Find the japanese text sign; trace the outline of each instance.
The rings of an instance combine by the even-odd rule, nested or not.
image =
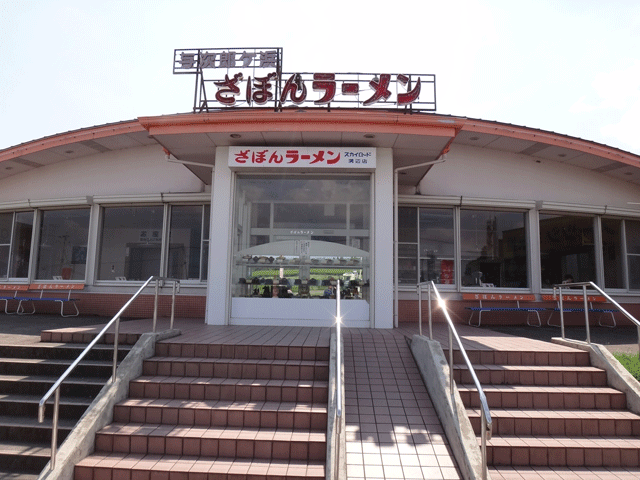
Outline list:
[[[346,169],[376,169],[376,159],[375,148],[310,147],[257,147],[229,147],[228,165],[233,168],[292,168],[319,169],[328,170],[337,168]]]

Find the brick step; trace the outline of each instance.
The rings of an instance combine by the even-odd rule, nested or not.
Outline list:
[[[0,358],[0,375],[20,375],[61,376],[74,361],[70,359],[36,359],[14,358]],[[72,372],[70,377],[98,377],[108,379],[112,373],[112,361],[89,360],[80,362]]]
[[[98,333],[85,331],[43,330],[40,335],[41,342],[64,343],[62,344],[73,343],[88,344],[92,342]],[[118,338],[118,345],[124,347],[130,347],[134,345],[142,334],[132,333],[124,333],[120,332]],[[107,332],[101,339],[98,344],[111,346],[112,351],[115,338],[115,333]],[[101,324],[100,327],[105,326]]]
[[[584,479],[591,479],[595,480],[608,479],[616,480],[623,479],[634,480],[640,478],[640,468],[588,467],[564,467],[526,466],[528,467],[519,466],[515,467],[511,466],[504,466],[500,467],[488,467],[489,476],[494,480],[509,479],[532,479],[536,480],[547,479],[569,479],[573,480]]]
[[[257,359],[240,359],[185,357],[160,357],[156,356],[146,360],[143,365],[143,374],[148,375],[207,377],[275,379],[302,380],[328,380],[329,372],[328,361]]]
[[[0,357],[6,358],[45,359],[54,359],[74,361],[87,346],[86,344],[54,343],[41,342],[39,343],[21,345],[17,344],[13,345],[0,345]],[[105,361],[112,362],[113,358],[113,345],[96,344],[84,359],[88,361]],[[118,358],[120,362],[127,355],[132,347],[124,345],[118,347]]]
[[[328,381],[245,379],[207,378],[197,377],[142,376],[130,382],[129,394],[130,398],[152,398],[208,400],[252,401],[287,402],[326,403],[328,396]]]
[[[7,394],[19,394],[44,395],[57,380],[59,376],[4,375],[0,375],[0,392]],[[103,379],[92,377],[69,377],[60,387],[61,396],[67,397],[94,398],[106,383],[107,379]]]
[[[520,436],[586,436],[615,437],[640,436],[640,416],[626,410],[530,410],[508,409],[491,409],[491,415],[493,423],[493,436],[513,435]],[[480,409],[470,409],[466,411],[477,435],[480,431],[481,419]]]
[[[173,357],[227,358],[231,359],[296,360],[329,361],[329,347],[313,347],[262,345],[204,344],[171,343],[171,341],[157,343],[155,352],[156,356]]]
[[[50,444],[33,444],[14,441],[4,440],[0,442],[0,465],[5,469],[16,471],[32,473],[40,473],[50,459],[51,455],[51,451]],[[15,478],[13,476],[5,478]]]
[[[39,473],[26,473],[18,471],[13,470],[9,470],[4,467],[0,467],[0,479],[15,480],[37,480],[39,477]]]
[[[36,418],[38,413],[39,402],[42,397],[41,395],[36,395],[0,394],[0,416],[5,415],[15,417],[23,416]],[[78,419],[90,405],[91,400],[87,398],[60,397],[59,412],[60,418],[74,418]],[[53,407],[53,401],[48,401],[45,407],[45,416],[52,417]]]
[[[590,360],[589,353],[587,352],[566,347],[565,351],[528,351],[486,350],[467,350],[467,354],[470,360],[473,365],[482,364],[487,365],[491,364],[500,365],[537,365],[541,366],[545,365],[566,366],[590,366]],[[463,364],[464,360],[459,351],[454,349],[454,364]]]
[[[556,386],[523,386],[501,385],[485,385],[483,389],[490,408],[549,409],[608,409],[621,410],[626,408],[626,397],[624,393],[608,387]],[[478,394],[475,385],[463,384],[457,386],[462,400],[467,408],[480,407]]]
[[[79,462],[75,467],[75,480],[89,480],[105,478],[148,478],[149,472],[153,472],[152,478],[178,478],[186,480],[201,480],[205,478],[219,478],[229,480],[245,480],[249,478],[268,480],[298,480],[302,478],[321,480],[325,478],[325,465],[323,461],[311,462],[272,460],[260,460],[179,456],[164,456],[131,454],[119,456],[94,454]]]
[[[606,372],[599,368],[587,366],[540,366],[506,365],[486,365],[474,365],[474,370],[479,380],[482,385],[497,384],[521,385],[586,386],[607,386]],[[465,365],[454,365],[454,380],[459,383],[469,384],[473,382],[470,372]]]
[[[186,427],[178,425],[128,424],[112,423],[96,433],[95,447],[97,452],[110,452],[164,455],[178,455],[215,457],[219,456],[226,457],[313,461],[326,459],[326,433],[321,431],[311,431],[283,429],[215,427]]]
[[[262,428],[286,428],[327,430],[327,404],[262,402],[240,403],[228,401],[207,401],[150,399],[133,399],[129,398],[114,407],[114,421],[121,423],[177,424],[187,426],[220,426]]]
[[[620,437],[611,439],[557,436],[549,437],[528,437],[502,436],[490,439],[487,443],[487,460],[489,465],[498,466],[504,465],[559,466],[579,467],[588,466],[619,467],[638,467],[640,463],[640,439],[633,437]]]

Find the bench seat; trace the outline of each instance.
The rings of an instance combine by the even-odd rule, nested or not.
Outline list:
[[[85,284],[73,283],[63,283],[58,282],[54,283],[35,283],[28,286],[29,295],[21,296],[14,298],[19,301],[17,312],[20,315],[30,315],[36,313],[36,303],[48,301],[60,303],[60,315],[64,317],[79,316],[79,311],[77,303],[80,299],[72,297],[72,292],[83,289]],[[64,307],[66,303],[72,304],[76,313],[65,313]],[[25,311],[25,304],[31,303],[31,311]],[[65,296],[59,294],[66,291]],[[35,294],[38,290],[40,294]],[[46,292],[51,295],[45,295]]]
[[[589,305],[588,312],[591,313],[599,313],[598,325],[613,328],[617,326],[614,314],[618,310],[613,308],[605,308],[593,307],[594,303],[606,304],[607,300],[604,296],[594,295],[587,295],[587,300]],[[579,302],[583,303],[584,299],[582,295],[567,294],[563,294],[563,313],[584,313],[584,307],[567,307],[564,302],[571,303]],[[548,309],[551,311],[546,325],[559,327],[561,325],[552,324],[551,319],[554,312],[560,312],[559,299],[551,295],[546,295],[547,294],[541,296],[544,301],[557,301],[557,307]],[[602,317],[607,314],[611,315],[612,323],[609,325],[602,323]]]
[[[527,325],[532,326],[541,326],[540,312],[547,310],[543,307],[521,306],[519,301],[527,302],[531,302],[535,301],[535,295],[531,294],[512,294],[508,293],[492,294],[463,294],[463,300],[472,300],[480,302],[478,306],[464,307],[472,312],[468,324],[472,326],[481,327],[482,312],[527,312]],[[504,302],[515,302],[515,306],[511,305],[495,305],[487,306],[482,304],[483,300],[487,302],[493,302],[497,303]],[[478,312],[478,324],[472,324],[473,314]],[[531,323],[530,317],[533,313],[537,319],[537,325]]]

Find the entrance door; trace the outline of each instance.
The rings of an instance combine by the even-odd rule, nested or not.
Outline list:
[[[238,175],[235,196],[235,231],[233,251],[231,324],[256,324],[326,326],[335,323],[336,291],[341,290],[343,320],[347,326],[369,327],[371,278],[370,251],[371,183],[369,175],[347,176],[315,176],[301,175],[279,176],[254,176]]]

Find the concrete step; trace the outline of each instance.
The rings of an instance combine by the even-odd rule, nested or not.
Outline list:
[[[327,405],[322,403],[256,402],[209,401],[149,399],[134,399],[130,398],[116,405],[114,411],[114,422],[123,423],[143,423],[191,426],[222,427],[222,426],[255,428],[306,429],[327,430]]]
[[[44,423],[39,423],[35,417],[0,416],[0,440],[28,442],[33,442],[39,444],[51,444],[51,434],[52,422],[51,418],[45,418]],[[59,431],[58,438],[60,444],[63,441],[76,423],[77,419],[59,419]]]
[[[262,345],[205,344],[173,343],[169,341],[156,344],[156,356],[171,357],[227,358],[232,359],[259,359],[327,361],[329,357],[329,347],[313,347]]]
[[[590,360],[588,352],[572,349],[568,351],[547,351],[543,350],[531,351],[507,350],[467,350],[467,354],[472,364],[477,365],[481,364],[488,365],[492,364],[497,365],[532,365],[543,366],[547,365],[554,366],[590,366]],[[454,349],[454,364],[463,364],[464,361],[459,351]],[[448,352],[444,352],[448,357]]]
[[[0,375],[28,375],[51,376],[60,377],[73,362],[73,360],[61,359],[39,359],[7,358],[0,358]],[[80,362],[72,372],[70,377],[88,377],[109,378],[112,373],[112,361],[89,360]]]
[[[592,466],[615,467],[638,467],[640,463],[640,440],[636,437],[620,437],[612,439],[559,436],[518,437],[514,436],[502,436],[493,438],[487,442],[487,460],[490,465],[497,466],[507,465],[520,466],[564,466],[573,467]]]
[[[187,377],[143,376],[130,382],[129,397],[134,398],[154,398],[177,399],[206,400],[253,401],[327,403],[328,381],[292,380],[239,379]]]
[[[626,398],[625,394],[617,390],[607,387],[559,386],[539,386],[485,385],[483,389],[490,408],[549,409],[607,409],[622,410],[626,408]],[[479,400],[475,385],[463,384],[457,386],[464,404],[467,408],[480,407]]]
[[[42,359],[53,359],[74,361],[80,354],[86,348],[87,344],[57,343],[42,342],[38,343],[19,345],[21,344],[0,345],[0,357],[6,358]],[[113,358],[113,345],[97,344],[93,348],[85,358],[88,361],[105,361],[112,362]],[[130,350],[131,346],[124,345],[118,347],[118,360],[121,361],[127,354]]]
[[[532,410],[510,409],[491,409],[491,415],[493,423],[493,437],[510,435],[523,436],[567,436],[576,437],[580,436],[611,437],[617,437],[640,436],[640,416],[626,410]],[[467,413],[476,433],[479,434],[481,422],[480,409],[468,409]]]
[[[268,460],[179,456],[163,456],[135,454],[126,455],[104,454],[90,456],[79,462],[75,468],[75,480],[90,480],[106,478],[148,478],[149,472],[153,472],[153,478],[179,478],[189,480],[210,479],[217,478],[229,480],[245,480],[251,478],[266,480],[299,480],[303,478],[321,480],[325,478],[325,465],[323,461],[306,462],[300,461]],[[121,477],[124,471],[131,477]]]
[[[0,375],[0,392],[7,394],[17,394],[44,395],[57,380],[59,376],[19,375]],[[108,379],[91,377],[69,377],[61,386],[61,396],[67,397],[94,398],[105,384]]]
[[[190,357],[156,357],[144,361],[143,374],[148,375],[207,377],[274,379],[303,380],[328,380],[329,370],[328,361],[303,360],[247,359],[212,358]]]
[[[606,372],[599,368],[588,366],[559,366],[515,365],[474,365],[474,370],[479,380],[482,385],[497,384],[521,385],[584,386],[607,386],[607,380]],[[458,383],[469,384],[473,382],[470,372],[464,364],[454,365],[454,380]]]
[[[39,403],[42,396],[36,395],[0,394],[0,416],[25,417],[37,418]],[[60,418],[80,418],[91,402],[91,399],[86,398],[60,397],[59,412]],[[45,407],[45,416],[52,417],[53,407],[53,401],[49,401]]]
[[[226,457],[287,460],[320,461],[326,459],[326,433],[321,431],[310,431],[286,429],[215,427],[185,427],[180,425],[128,424],[113,423],[96,433],[96,451],[161,455],[181,455],[215,457],[219,456]]]
[[[45,466],[50,459],[51,453],[50,442],[47,444],[39,444],[29,443],[7,440],[2,440],[0,443],[0,463],[2,469],[6,469],[15,472],[23,472],[33,474],[39,473]]]

